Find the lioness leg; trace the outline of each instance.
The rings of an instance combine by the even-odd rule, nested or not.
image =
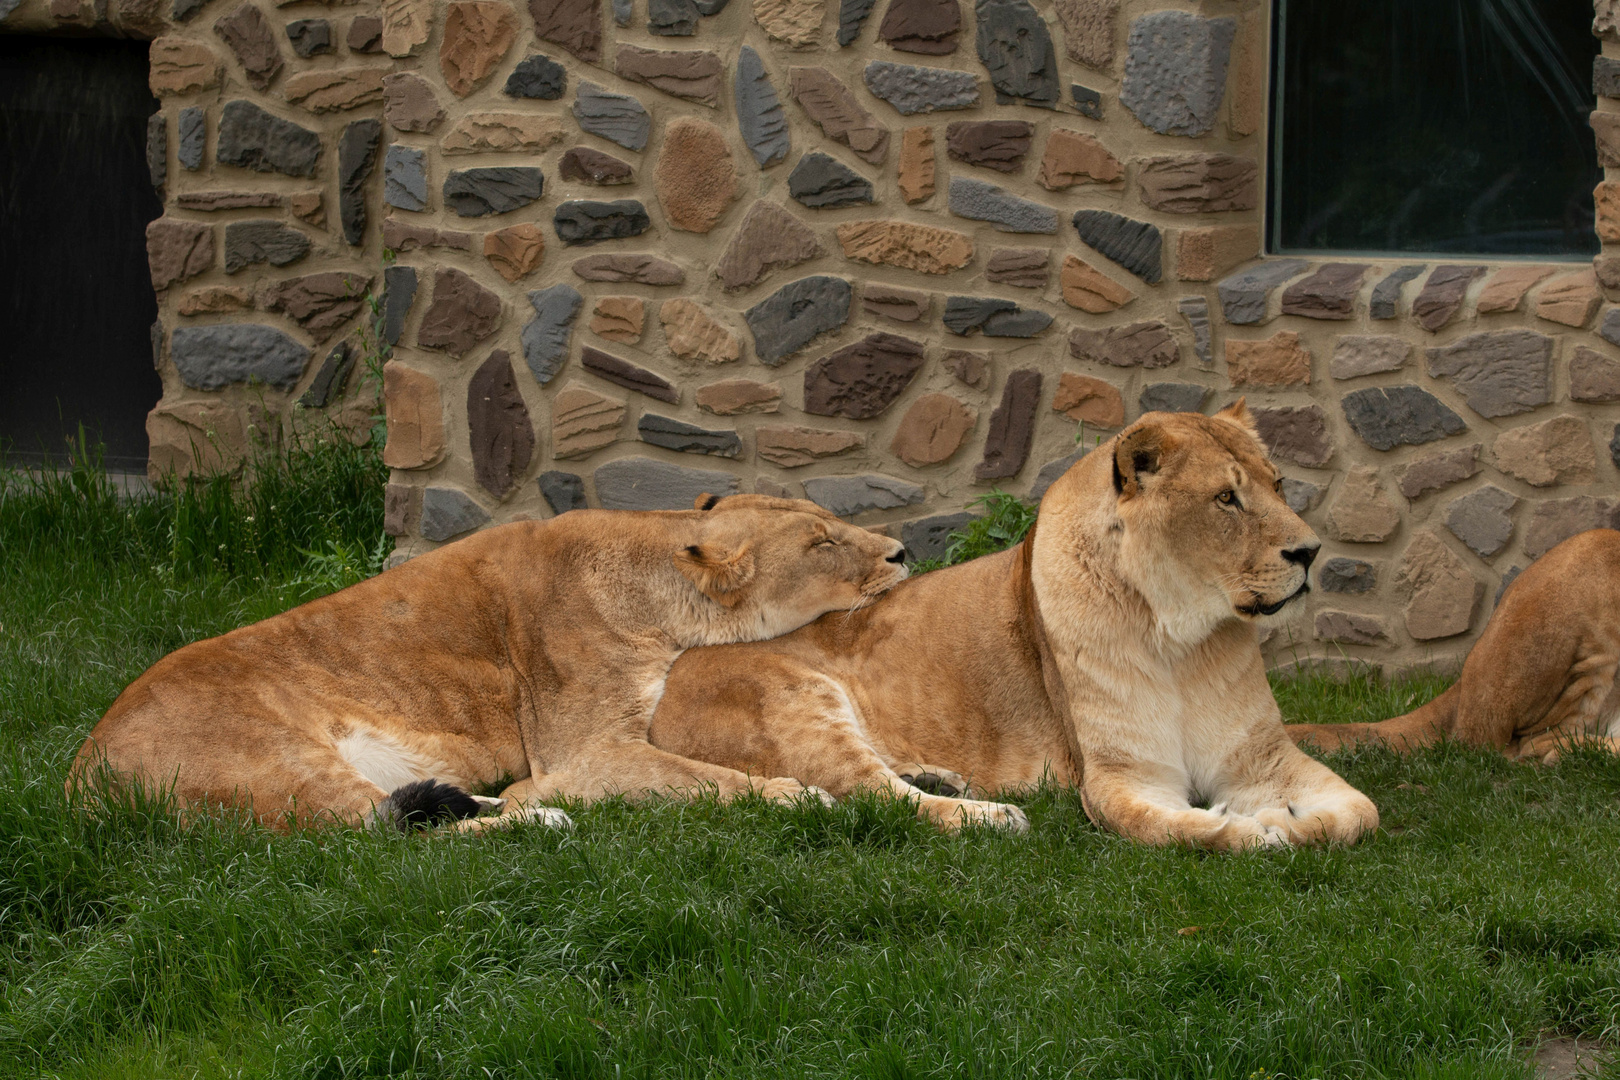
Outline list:
[[[467,819],[455,823],[454,829],[465,832],[480,832],[487,829],[505,827],[524,822],[533,822],[556,828],[571,829],[575,825],[572,819],[563,809],[541,805],[534,776],[529,776],[515,782],[502,791],[499,801],[501,806],[498,814]]]
[[[825,797],[825,793],[787,777],[764,778],[670,753],[635,738],[600,743],[563,769],[534,779],[529,798],[541,800],[562,796],[591,800],[613,795],[635,797],[647,794],[701,794],[711,791],[726,799],[754,793],[774,802],[790,803],[807,792]]]
[[[1099,825],[1129,837],[1151,843],[1182,843],[1215,850],[1229,850],[1260,846],[1277,846],[1287,841],[1284,831],[1228,804],[1216,804],[1207,809],[1192,806],[1187,797],[1190,784],[1184,771],[1148,762],[1087,762],[1082,788],[1082,802],[1089,817]]]

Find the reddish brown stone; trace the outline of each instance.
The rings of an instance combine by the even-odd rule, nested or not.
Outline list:
[[[655,171],[657,194],[668,222],[673,228],[696,233],[706,233],[713,229],[737,195],[736,167],[726,138],[716,126],[695,118],[682,117],[668,125]]]
[[[655,373],[619,358],[588,346],[582,350],[581,363],[585,369],[606,380],[670,404],[679,404],[679,392],[671,382]]]
[[[506,281],[515,282],[530,273],[540,265],[545,250],[543,230],[532,223],[523,223],[486,234],[483,247],[484,255]]]
[[[1146,321],[1099,330],[1075,329],[1069,338],[1069,348],[1073,358],[1120,367],[1143,367],[1154,369],[1168,366],[1179,360],[1179,348],[1169,328],[1161,322]]]
[[[517,18],[509,4],[495,0],[462,0],[448,4],[439,51],[440,68],[449,89],[458,96],[466,97],[488,77],[510,48],[517,34]]]
[[[1496,468],[1533,486],[1542,487],[1563,483],[1591,483],[1595,476],[1596,458],[1587,421],[1577,416],[1560,416],[1544,422],[1510,430],[1498,436],[1493,447]]]
[[[1413,301],[1412,316],[1426,331],[1434,332],[1449,322],[1460,308],[1471,283],[1486,272],[1485,266],[1440,265],[1432,271],[1419,294]]]
[[[571,383],[558,393],[552,403],[552,456],[558,460],[581,458],[616,441],[626,410],[624,402]]]
[[[201,314],[217,314],[245,310],[252,307],[252,299],[246,288],[231,286],[214,286],[196,289],[184,295],[179,302],[178,311],[183,317]]]
[[[899,51],[928,55],[943,55],[953,52],[957,46],[957,36],[961,27],[961,14],[958,0],[891,0],[878,29],[878,37],[891,47]]]
[[[1119,389],[1102,380],[1069,372],[1063,372],[1053,402],[1053,409],[1066,415],[1073,420],[1108,428],[1118,428],[1124,424],[1124,404]]]
[[[367,54],[378,53],[382,51],[383,20],[378,16],[356,16],[350,23],[347,29],[345,39],[347,47],[351,52]]]
[[[1176,271],[1179,281],[1211,281],[1223,276],[1230,270],[1255,257],[1260,251],[1259,227],[1252,225],[1204,227],[1179,230],[1176,236]]]
[[[319,342],[329,339],[335,331],[364,310],[371,279],[354,273],[328,271],[285,280],[268,288],[261,296],[261,303],[266,310],[283,312],[300,324]]]
[[[262,12],[250,2],[244,2],[214,23],[214,31],[230,48],[243,68],[247,81],[254,89],[262,92],[267,90],[284,65],[277,43],[275,34]]]
[[[1064,261],[1060,276],[1063,301],[1070,306],[1094,314],[1100,314],[1115,310],[1129,303],[1135,298],[1135,294],[1074,255],[1067,255]]]
[[[534,22],[536,36],[542,40],[554,42],[585,62],[596,63],[601,59],[602,20],[600,0],[529,0],[529,10]]]
[[[847,87],[824,67],[795,67],[790,69],[791,94],[821,128],[827,138],[846,145],[861,158],[872,164],[881,164],[886,154],[890,133],[859,102]]]
[[[1620,400],[1620,362],[1584,346],[1576,347],[1569,365],[1569,392],[1571,400],[1589,402],[1610,402]]]
[[[836,229],[845,257],[880,265],[890,265],[929,274],[945,274],[965,266],[972,258],[973,242],[966,234],[942,228],[900,221],[862,221],[846,223]]]
[[[756,430],[756,452],[760,458],[784,468],[794,468],[809,464],[816,460],[836,455],[864,445],[865,435],[855,432],[817,429],[800,426],[785,427],[762,427]]]
[[[518,389],[510,356],[505,350],[496,350],[474,373],[468,384],[467,405],[470,446],[475,479],[484,489],[497,498],[504,498],[523,477],[531,461],[535,445],[535,437],[528,410]]]
[[[351,69],[327,69],[297,73],[284,82],[283,93],[288,101],[314,113],[322,113],[348,110],[382,100],[385,70],[374,68]]]
[[[959,381],[967,385],[982,389],[987,385],[989,370],[989,361],[986,355],[967,351],[953,350],[945,354],[942,361],[944,367]]]
[[[1074,185],[1091,181],[1108,184],[1124,179],[1124,167],[1120,160],[1093,136],[1063,129],[1055,129],[1049,134],[1037,181],[1048,190],[1062,190]]]
[[[1606,243],[1620,242],[1620,183],[1605,181],[1599,183],[1594,189],[1594,198],[1596,215],[1595,226],[1599,239]]]
[[[595,303],[589,327],[590,331],[606,339],[626,343],[638,342],[643,334],[645,322],[645,304],[641,298],[629,296],[611,296],[598,298]]]
[[[721,87],[721,61],[716,53],[685,50],[651,50],[632,45],[620,45],[615,58],[615,71],[621,78],[652,86],[668,94],[712,107],[717,103]]]
[[[629,164],[608,154],[586,147],[573,147],[566,152],[560,160],[558,168],[559,176],[564,180],[573,180],[602,185],[615,185],[633,183],[633,171]]]
[[[382,50],[395,57],[405,57],[417,53],[431,36],[434,7],[433,0],[382,0],[383,31],[381,41]]]
[[[217,56],[203,44],[182,37],[164,36],[152,41],[149,51],[149,86],[154,95],[185,95],[217,85],[220,77],[220,62]]]
[[[773,270],[787,268],[822,255],[824,251],[814,233],[790,213],[775,203],[760,198],[750,207],[715,267],[715,273],[726,291],[745,289],[761,281]]]
[[[160,291],[203,272],[213,266],[215,257],[212,227],[203,223],[184,221],[163,217],[148,223],[146,230],[146,244],[152,288]]]
[[[181,209],[207,212],[251,208],[272,208],[284,206],[284,197],[274,193],[256,192],[206,191],[200,192],[182,193],[176,197],[176,206]]]
[[[429,83],[417,75],[409,73],[395,73],[383,78],[384,117],[394,129],[404,132],[431,132],[446,116]]]
[[[1255,161],[1226,154],[1193,153],[1145,158],[1140,162],[1137,175],[1140,198],[1150,208],[1167,212],[1190,214],[1254,209],[1259,203],[1259,170]]]
[[[1007,173],[1019,171],[1030,148],[1035,126],[1026,121],[993,120],[989,121],[959,121],[947,125],[947,153],[953,159]]]
[[[684,280],[684,272],[674,263],[643,254],[597,254],[576,260],[572,265],[573,273],[586,280],[612,282],[631,282],[656,286],[681,284]]]
[[[810,365],[804,373],[804,411],[815,415],[842,416],[852,419],[868,419],[884,412],[913,380],[923,363],[923,346],[919,343],[893,334],[877,333],[834,352]]]
[[[948,394],[933,393],[921,396],[906,412],[890,445],[890,451],[906,463],[919,468],[940,463],[950,458],[957,450],[976,422],[976,412]]]
[[[1042,374],[1036,369],[1018,369],[1008,375],[1000,403],[992,412],[982,461],[975,468],[975,478],[982,481],[1016,476],[1024,466],[1031,446],[1041,392]]]
[[[383,462],[391,468],[412,469],[428,467],[443,459],[446,444],[441,401],[437,382],[429,375],[404,366],[395,360],[384,364],[384,394],[387,440],[383,453]]]
[[[994,250],[986,264],[986,277],[988,281],[1024,288],[1040,289],[1045,287],[1050,277],[1050,250],[1041,248],[1025,248],[1013,249],[1006,248]]]
[[[383,246],[398,253],[404,253],[423,248],[446,248],[456,250],[472,251],[474,247],[472,235],[468,233],[436,229],[428,226],[419,225],[390,216],[382,221]]]
[[[927,316],[931,305],[929,294],[876,283],[866,283],[862,289],[862,308],[869,313],[901,322],[914,323]]]
[[[663,302],[658,313],[667,344],[673,354],[683,359],[715,364],[738,360],[741,355],[741,339],[697,303],[687,298],[678,298]]]
[[[1589,268],[1554,279],[1541,289],[1536,302],[1536,313],[1540,318],[1577,328],[1587,326],[1602,300],[1594,270]]]
[[[1234,386],[1257,386],[1276,387],[1309,385],[1311,375],[1311,355],[1302,344],[1299,334],[1292,331],[1280,331],[1270,338],[1258,341],[1227,339],[1225,345],[1228,376]]]
[[[929,127],[912,127],[904,129],[901,150],[898,163],[898,185],[904,199],[908,204],[922,201],[935,193],[935,162],[933,128]]]
[[[317,191],[291,194],[287,198],[288,208],[293,215],[301,220],[318,227],[324,226],[326,219],[322,192]]]
[[[741,413],[774,413],[778,411],[782,392],[778,386],[744,379],[733,379],[709,384],[697,389],[694,399],[699,407],[718,415],[733,415]]]
[[[1481,292],[1476,303],[1476,312],[1480,314],[1513,311],[1517,309],[1524,296],[1531,287],[1554,272],[1552,267],[1531,265],[1506,267],[1496,272]]]
[[[442,349],[459,358],[497,330],[503,310],[500,299],[494,292],[484,288],[461,270],[439,269],[435,275],[432,302],[424,316],[417,337],[418,345],[424,348]]]
[[[1281,313],[1325,320],[1346,320],[1354,317],[1355,301],[1368,266],[1363,264],[1327,263],[1318,268],[1315,273],[1294,283],[1285,290],[1282,296]]]
[[[1335,449],[1327,431],[1326,414],[1320,406],[1311,405],[1302,407],[1254,408],[1250,410],[1257,430],[1272,456],[1309,468],[1319,468],[1331,460]]]

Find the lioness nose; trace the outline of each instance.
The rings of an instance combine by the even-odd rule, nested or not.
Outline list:
[[[1300,564],[1307,571],[1322,546],[1319,540],[1311,543],[1285,550],[1281,552],[1282,557],[1287,561]]]
[[[907,553],[903,544],[897,543],[897,549],[890,556],[886,557],[886,562],[899,564],[905,561]]]

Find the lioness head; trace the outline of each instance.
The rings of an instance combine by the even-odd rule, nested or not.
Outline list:
[[[1308,592],[1308,569],[1321,545],[1311,528],[1288,507],[1281,494],[1281,474],[1269,460],[1242,399],[1212,417],[1183,413],[1148,413],[1099,448],[1112,460],[1092,462],[1092,469],[1111,468],[1112,512],[1108,527],[1117,536],[1119,574],[1148,600],[1162,629],[1170,636],[1190,645],[1230,618],[1261,622]]]
[[[901,542],[847,523],[812,502],[756,495],[704,496],[696,500],[698,536],[673,554],[676,566],[703,594],[729,611],[734,641],[773,638],[805,624],[830,611],[853,609],[869,602],[908,576]]]

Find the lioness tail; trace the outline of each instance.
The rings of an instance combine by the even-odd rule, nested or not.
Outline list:
[[[410,783],[395,789],[376,809],[377,820],[391,822],[403,832],[441,822],[476,817],[480,811],[480,806],[468,793],[453,785],[441,783],[433,778]]]

